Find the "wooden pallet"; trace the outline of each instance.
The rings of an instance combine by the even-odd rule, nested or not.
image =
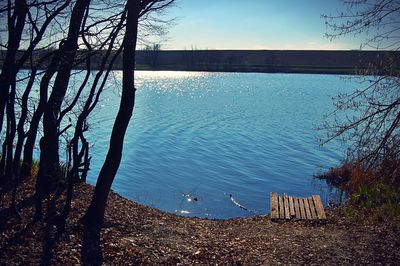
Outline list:
[[[326,220],[325,212],[319,195],[311,195],[313,197],[303,198],[288,196],[285,192],[283,196],[278,196],[277,192],[270,192],[270,210],[272,220],[288,220],[292,219],[301,220]]]

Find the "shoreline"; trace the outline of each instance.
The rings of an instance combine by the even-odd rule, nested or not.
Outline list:
[[[400,52],[392,51],[350,50],[152,50],[148,51],[140,50],[136,50],[136,70],[171,71],[195,71],[218,72],[257,73],[293,73],[324,74],[355,75],[367,70],[373,65],[379,66],[379,65],[390,62],[395,58],[400,58]],[[98,70],[102,57],[106,52],[102,50],[97,50],[92,56],[92,70]],[[76,69],[86,69],[83,58],[89,53],[85,50],[78,50],[77,56]],[[36,51],[33,56],[33,61],[38,62],[40,58],[47,54],[49,50]],[[122,61],[121,57],[117,57],[112,70],[122,70]],[[400,66],[398,63],[392,66],[395,72],[400,71]],[[0,51],[0,67],[4,59],[4,52]],[[48,60],[43,63],[43,68],[46,68],[49,62]],[[17,58],[25,51],[21,49],[18,53]],[[30,66],[26,64],[22,69],[30,69]]]
[[[223,264],[235,265],[284,264],[314,264],[335,265],[374,264],[379,262],[385,264],[397,264],[400,254],[400,232],[387,223],[378,225],[346,224],[334,209],[327,211],[328,219],[327,223],[303,222],[290,222],[282,223],[272,222],[268,216],[263,217],[259,216],[218,220],[213,219],[179,216],[141,205],[111,192],[109,196],[104,225],[97,233],[97,240],[90,250],[95,249],[100,255],[92,258],[105,264],[118,265],[161,265]],[[30,223],[32,219],[33,207],[31,200],[33,195],[34,177],[24,181],[19,188],[19,203],[22,221],[6,216],[11,192],[3,194],[0,203],[0,212],[2,219],[0,226],[0,264],[10,265],[31,264],[40,264],[46,256],[49,247],[45,241],[46,231],[46,224],[42,222]],[[88,206],[94,187],[87,184],[79,184],[75,189],[71,212],[67,220],[64,231],[50,247],[52,253],[48,259],[51,264],[78,264],[84,262],[89,263],[87,253],[87,229],[78,222]],[[64,199],[62,195],[60,202]]]
[[[253,73],[276,74],[304,74],[327,75],[337,75],[360,76],[364,75],[358,71],[364,71],[367,69],[355,69],[353,68],[346,70],[331,68],[326,69],[302,68],[297,68],[294,66],[284,67],[273,70],[258,69],[257,67],[253,68],[240,68],[229,70],[225,69],[201,68],[183,68],[171,66],[163,67],[152,68],[144,65],[135,67],[135,71],[152,71],[156,72],[160,71],[193,72],[225,73]],[[82,71],[86,69],[83,67],[77,66],[72,69]],[[112,71],[122,71],[122,68],[113,67]],[[97,71],[100,69],[94,66],[90,71]],[[21,70],[30,70],[30,68],[26,67],[22,67]],[[47,68],[37,68],[41,71],[43,71]]]

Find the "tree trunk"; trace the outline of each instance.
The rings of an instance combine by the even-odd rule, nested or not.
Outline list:
[[[9,90],[12,82],[15,82],[16,68],[16,53],[19,47],[27,13],[28,12],[28,8],[25,0],[15,0],[15,7],[14,12],[11,16],[11,13],[8,14],[8,41],[7,50],[5,58],[0,76],[0,134],[2,130],[4,116],[4,112],[7,102]],[[12,8],[9,4],[7,8]]]
[[[56,71],[58,67],[60,61],[59,50],[54,55],[41,80],[39,90],[39,102],[37,108],[32,117],[29,129],[26,134],[26,142],[24,148],[24,152],[23,161],[20,173],[20,180],[22,180],[30,175],[32,165],[33,155],[33,151],[39,126],[40,121],[44,111],[45,106],[47,103],[48,93],[48,89],[50,82]]]
[[[128,0],[126,5],[127,13],[127,17],[126,30],[123,42],[123,83],[121,100],[119,110],[113,128],[111,136],[109,149],[104,163],[99,175],[92,200],[87,212],[83,218],[83,222],[88,225],[95,225],[102,224],[104,217],[105,209],[109,192],[117,171],[119,167],[122,155],[124,136],[133,112],[135,101],[134,74],[135,58],[135,53],[138,29],[138,20],[140,11],[139,2],[132,0]]]
[[[17,142],[15,150],[13,166],[14,168],[14,174],[18,177],[19,177],[20,171],[20,164],[21,156],[25,139],[26,139],[26,134],[24,128],[25,123],[28,116],[28,101],[29,95],[33,86],[37,71],[37,67],[34,67],[31,72],[28,84],[21,99],[21,112],[20,117],[17,128],[18,136]]]
[[[16,82],[15,77],[14,77],[11,83],[11,87],[8,99],[7,106],[7,119],[10,126],[10,130],[7,133],[6,140],[5,140],[7,148],[7,153],[2,155],[6,157],[6,161],[5,176],[11,180],[15,179],[14,178],[13,167],[13,146],[16,130],[16,121],[14,103],[15,103],[16,87]]]
[[[41,207],[42,199],[46,190],[53,185],[54,181],[59,180],[59,126],[58,117],[60,113],[60,108],[68,87],[72,68],[78,44],[79,31],[84,17],[85,11],[89,7],[90,0],[77,0],[77,1],[72,11],[67,39],[60,44],[60,68],[56,76],[54,83],[54,87],[47,103],[44,108],[43,121],[43,130],[44,134],[40,142],[40,162],[39,171],[36,184],[36,207],[37,213],[35,214],[36,218],[41,218]]]
[[[71,72],[78,44],[77,44],[80,28],[84,15],[85,11],[89,4],[90,0],[77,0],[72,12],[67,39],[60,46],[61,53],[60,68],[54,82],[54,87],[44,111],[43,118],[43,129],[44,133],[43,140],[43,149],[41,152],[45,153],[46,164],[40,164],[40,167],[44,167],[42,172],[44,175],[48,175],[56,179],[58,178],[59,164],[59,158],[58,117],[60,113],[60,108],[68,87]]]
[[[14,104],[16,81],[16,53],[19,47],[28,9],[26,2],[26,0],[16,0],[12,15],[11,13],[11,0],[6,7],[10,8],[7,15],[8,17],[8,39],[7,50],[0,77],[0,134],[3,126],[4,112],[7,105],[7,122],[6,120],[7,130],[2,151],[2,158],[0,164],[0,180],[5,181],[13,179],[12,167],[13,151],[12,143],[15,135],[15,115]]]

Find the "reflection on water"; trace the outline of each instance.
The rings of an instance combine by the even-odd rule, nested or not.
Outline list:
[[[114,191],[133,200],[177,214],[217,218],[254,215],[250,210],[265,215],[269,208],[269,191],[302,196],[319,193],[326,202],[329,195],[325,184],[312,178],[314,174],[337,164],[342,157],[337,142],[325,147],[319,147],[314,128],[323,121],[323,115],[332,110],[331,97],[339,92],[353,90],[357,84],[344,81],[339,76],[327,75],[224,73],[149,71],[138,71],[136,77],[137,97],[134,115],[126,135],[122,162],[113,186]],[[89,182],[94,183],[105,156],[112,125],[119,104],[118,83],[109,83],[101,101],[101,107],[90,119],[94,129],[89,139],[96,144],[91,151],[93,156]],[[247,210],[240,208],[232,201],[230,195]],[[121,77],[116,71],[116,80]]]

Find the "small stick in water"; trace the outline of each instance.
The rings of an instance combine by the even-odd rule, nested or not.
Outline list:
[[[233,198],[232,194],[230,194],[230,198],[233,203],[240,208],[244,210],[249,211],[247,208],[240,204]]]

